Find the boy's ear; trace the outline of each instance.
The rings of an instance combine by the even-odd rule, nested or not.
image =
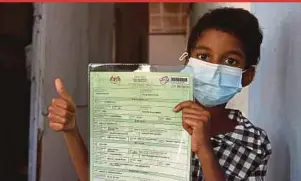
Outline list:
[[[243,74],[242,77],[242,86],[245,87],[249,85],[253,80],[255,76],[255,71],[256,73],[255,67],[251,67],[247,69],[246,70]]]

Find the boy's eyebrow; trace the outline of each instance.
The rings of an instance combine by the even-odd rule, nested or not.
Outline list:
[[[237,50],[231,50],[225,53],[228,54],[233,54],[239,56],[240,58],[244,58],[243,52],[242,54],[241,51]],[[211,49],[210,48],[203,45],[197,45],[195,48],[195,49],[200,50],[204,50],[211,51]]]
[[[230,50],[232,51],[228,51],[227,54],[233,54],[239,56],[240,58],[244,58],[244,56],[240,51],[236,50]]]
[[[202,49],[207,50],[211,50],[211,49],[205,46],[201,45],[198,45],[194,48],[200,50]]]

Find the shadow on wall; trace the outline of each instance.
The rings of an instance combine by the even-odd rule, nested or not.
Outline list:
[[[300,142],[301,138],[300,129],[301,126],[300,121],[301,113],[300,115],[301,99],[301,84],[300,80],[301,74],[300,70],[301,64],[301,56],[300,52],[301,42],[300,30],[301,26],[301,3],[292,3],[294,4],[285,5],[288,7],[284,7],[287,12],[285,14],[283,13],[286,18],[282,25],[285,29],[283,37],[283,41],[287,41],[287,46],[285,46],[285,52],[282,58],[286,72],[285,80],[283,82],[284,92],[284,102],[283,106],[285,110],[285,114],[286,116],[284,121],[282,121],[283,126],[288,128],[284,129],[286,136],[286,142],[289,146],[290,162],[290,174],[289,179],[292,181],[297,181],[301,180],[301,154],[300,156],[301,146]]]
[[[266,181],[290,181],[290,168],[291,162],[290,149],[285,135],[281,134],[269,134],[269,136],[270,140],[274,140],[272,142],[272,157],[271,157],[268,165],[268,169]],[[294,181],[298,181],[296,180],[291,180]],[[274,174],[278,172],[278,174]]]
[[[268,132],[269,138],[272,144],[273,152],[272,156],[269,162],[267,177],[266,181],[300,181],[301,175],[301,157],[300,153],[301,149],[300,138],[301,140],[300,128],[301,86],[300,80],[301,74],[300,70],[301,64],[300,60],[301,58],[300,50],[301,42],[300,30],[301,24],[301,3],[253,3],[252,10],[258,18],[263,30],[264,40],[262,47],[262,54],[255,81],[250,90],[250,113],[251,119],[254,123]]]

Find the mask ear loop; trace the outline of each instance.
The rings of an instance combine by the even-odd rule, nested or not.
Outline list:
[[[248,68],[243,70],[242,73],[244,73],[250,69],[250,68],[254,68],[256,72],[257,66],[258,65],[252,65]]]
[[[188,53],[186,52],[185,52],[179,57],[179,61],[182,62],[188,57]]]
[[[187,58],[189,54],[186,52],[185,52],[179,57],[179,61],[182,62]],[[198,102],[194,96],[193,95],[193,100],[194,102]]]

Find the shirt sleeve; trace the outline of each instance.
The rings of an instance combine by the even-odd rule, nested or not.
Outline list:
[[[264,181],[264,179],[266,175],[267,171],[267,167],[268,161],[270,157],[271,154],[268,154],[261,162],[257,168],[253,171],[251,173],[247,179],[245,180],[248,181]]]

